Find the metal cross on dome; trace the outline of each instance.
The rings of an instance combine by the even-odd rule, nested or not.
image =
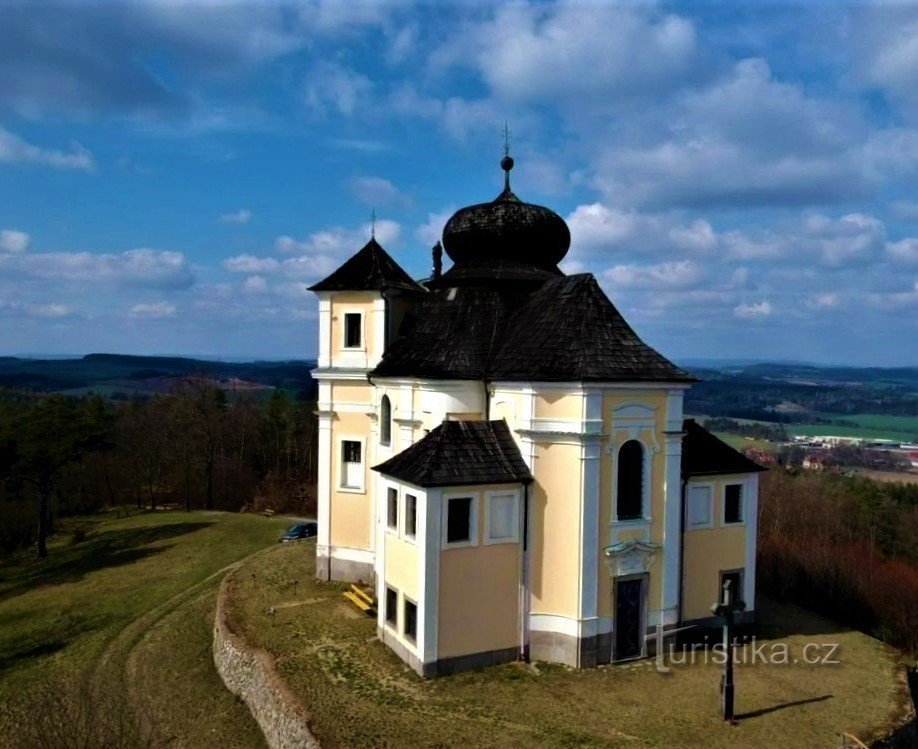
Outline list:
[[[375,207],[371,211],[371,239],[375,239],[376,214]]]
[[[512,134],[508,126],[508,124],[505,120],[505,124],[503,129],[504,143],[504,148],[505,156],[509,156],[510,150],[510,139]]]

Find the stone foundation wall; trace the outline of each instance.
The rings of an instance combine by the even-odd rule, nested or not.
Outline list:
[[[310,729],[310,714],[295,694],[291,692],[275,669],[273,658],[264,650],[252,647],[240,636],[234,633],[226,616],[226,599],[233,582],[234,572],[229,572],[222,582],[217,602],[213,638],[213,655],[216,668],[226,687],[243,700],[258,723],[271,749],[317,749],[321,746]]]

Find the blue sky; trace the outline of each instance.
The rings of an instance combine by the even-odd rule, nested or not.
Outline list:
[[[513,131],[514,190],[524,199],[549,205],[568,220],[574,242],[563,269],[592,272],[643,338],[672,358],[775,358],[877,365],[918,364],[918,6],[863,4],[564,3],[446,4],[331,2],[8,2],[0,2],[0,353],[170,353],[232,357],[310,357],[316,352],[316,302],[306,288],[365,244],[374,207],[379,241],[415,276],[427,274],[430,248],[452,210],[497,196],[504,121]]]

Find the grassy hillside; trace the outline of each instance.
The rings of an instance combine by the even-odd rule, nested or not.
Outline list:
[[[162,512],[119,519],[106,515],[76,521],[89,534],[85,541],[73,544],[65,533],[55,538],[48,560],[35,561],[32,553],[0,561],[0,748],[27,746],[22,730],[59,715],[75,720],[87,711],[103,723],[138,714],[157,740],[170,746],[243,748],[263,746],[259,730],[245,709],[223,687],[211,663],[212,602],[224,569],[253,552],[276,543],[286,519],[211,512]],[[69,704],[63,708],[47,695],[47,688],[65,694]]]

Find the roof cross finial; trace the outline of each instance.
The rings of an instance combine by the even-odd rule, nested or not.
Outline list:
[[[515,164],[513,158],[509,155],[510,151],[510,144],[511,132],[506,121],[503,131],[504,139],[504,151],[505,155],[501,161],[501,167],[505,172],[505,192],[510,193],[510,172]]]
[[[371,211],[371,239],[375,239],[376,214],[375,207]]]

